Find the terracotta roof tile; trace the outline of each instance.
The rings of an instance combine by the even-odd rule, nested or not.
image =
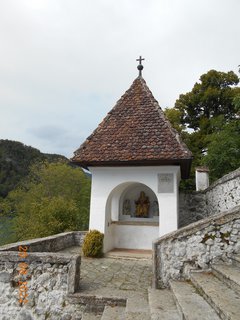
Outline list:
[[[97,128],[86,140],[74,154],[76,155],[70,160],[86,167],[93,165],[124,165],[143,164],[147,165],[156,164],[167,164],[178,163],[182,164],[187,162],[190,169],[192,155],[184,143],[180,141],[177,133],[171,126],[169,122],[165,117],[162,110],[147,86],[145,80],[141,77],[137,77],[131,86],[102,121]]]

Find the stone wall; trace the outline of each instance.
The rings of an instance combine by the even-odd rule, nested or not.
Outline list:
[[[205,193],[204,193],[200,191],[198,192],[186,193],[180,192],[179,199],[179,222],[178,227],[180,228],[200,220],[206,217],[207,217],[208,213],[207,214],[206,204]]]
[[[80,255],[74,255],[55,253],[58,251],[73,246],[81,246],[86,232],[78,231],[67,232],[43,238],[28,240],[6,245],[0,247],[0,320],[7,320],[14,319],[21,320],[44,319],[58,320],[61,319],[65,320],[72,319],[81,319],[82,307],[76,304],[69,304],[68,295],[76,292],[79,287],[80,277]],[[22,278],[19,274],[19,263],[22,261],[27,264],[26,282],[25,287],[27,287],[28,299],[29,301],[25,304],[21,304],[19,294],[20,286],[18,282]],[[24,259],[19,256],[19,246],[27,246],[27,255]]]
[[[240,205],[230,211],[209,217],[185,227],[160,238],[153,242],[154,287],[163,287],[168,285],[169,279],[176,279],[187,278],[187,271],[189,267],[205,269],[209,268],[211,264],[220,260],[225,261],[230,261],[231,256],[236,253],[240,252]]]
[[[73,231],[71,232],[67,232],[58,234],[51,236],[18,242],[5,245],[0,247],[0,251],[18,251],[19,244],[20,245],[25,246],[25,245],[29,247],[28,251],[31,252],[56,252],[69,247],[74,246],[81,246],[83,242],[86,232],[87,231]]]
[[[224,176],[211,185],[205,192],[207,210],[209,215],[220,213],[240,205],[240,168]]]
[[[240,168],[224,176],[211,185],[210,187],[203,191],[194,192],[190,193],[180,193],[179,202],[179,227],[182,227],[199,220],[217,213],[220,213],[240,205]]]
[[[80,256],[55,253],[29,253],[24,259],[20,257],[18,252],[8,251],[1,251],[0,256],[0,320],[10,320],[15,319],[19,320],[46,319],[56,320],[81,319],[81,306],[69,304],[67,297],[68,294],[73,293],[78,289],[80,280]],[[25,288],[28,295],[26,303],[21,303],[19,293],[20,288],[18,280],[26,281]],[[19,274],[21,269],[19,264],[23,260],[27,266],[27,273],[23,275]]]

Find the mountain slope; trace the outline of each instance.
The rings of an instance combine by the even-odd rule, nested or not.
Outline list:
[[[30,146],[27,146],[20,142],[8,140],[0,140],[0,197],[6,197],[9,191],[15,188],[22,178],[23,178],[29,173],[29,169],[32,164],[36,162],[49,161],[68,161],[68,159],[62,155],[52,154],[46,154],[42,153],[37,149]]]

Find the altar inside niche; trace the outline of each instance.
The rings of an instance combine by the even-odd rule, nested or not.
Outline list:
[[[159,206],[157,198],[153,191],[148,187],[143,184],[137,183],[129,186],[124,190],[120,198],[119,205],[119,221],[136,221],[152,222],[159,221]]]

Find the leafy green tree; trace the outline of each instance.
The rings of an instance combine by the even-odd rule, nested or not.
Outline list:
[[[185,94],[181,94],[175,104],[175,108],[180,111],[181,117],[181,123],[195,130],[199,130],[202,121],[211,119],[213,117],[220,115],[224,115],[225,120],[235,119],[236,115],[236,110],[233,101],[235,93],[232,87],[237,85],[239,81],[238,76],[232,71],[226,73],[213,70],[211,70],[204,74],[200,78],[200,83],[196,83],[193,88],[192,91]]]
[[[238,117],[240,117],[240,88],[238,87],[236,88],[234,88],[234,95],[233,102],[235,109],[236,112]]]
[[[167,118],[170,122],[174,129],[175,129],[179,132],[177,133],[182,133],[182,131],[186,129],[185,125],[181,123],[182,113],[179,109],[173,108],[165,108],[164,113]]]
[[[9,193],[5,201],[5,214],[11,214],[16,238],[18,240],[47,236],[56,233],[73,230],[86,230],[88,227],[89,211],[90,189],[90,180],[83,172],[80,168],[72,167],[64,163],[46,163],[34,165],[31,169],[30,175],[19,187]]]
[[[195,177],[194,171],[196,166],[208,165],[210,169],[210,177],[212,181],[228,172],[237,168],[238,162],[233,159],[238,154],[233,152],[237,146],[236,134],[237,130],[235,122],[239,122],[240,113],[240,87],[234,87],[238,84],[239,80],[236,74],[231,71],[226,73],[211,70],[200,77],[200,82],[195,84],[191,92],[180,95],[173,108],[165,110],[165,114],[175,129],[177,129],[185,143],[192,152],[194,157],[192,165],[191,175],[189,180],[181,183],[182,189],[194,189]],[[217,140],[219,142],[219,146],[224,147],[223,156],[222,160],[216,165],[217,175],[214,171],[213,158],[217,156],[216,149]],[[220,154],[222,149],[217,149]],[[230,132],[234,136],[230,137]],[[220,163],[225,163],[224,167]],[[229,158],[229,164],[226,163]],[[223,139],[220,144],[221,137]]]
[[[203,163],[209,167],[211,174],[211,179],[215,180],[232,171],[240,167],[240,120],[236,120],[228,123],[224,125],[220,131],[213,133],[209,139],[208,150],[206,155],[203,160]]]

